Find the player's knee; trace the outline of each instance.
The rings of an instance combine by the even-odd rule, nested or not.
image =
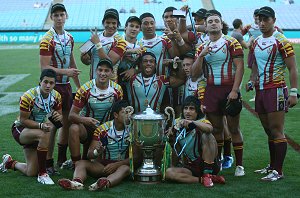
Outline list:
[[[69,137],[79,137],[80,133],[80,126],[77,124],[72,124],[69,128]]]

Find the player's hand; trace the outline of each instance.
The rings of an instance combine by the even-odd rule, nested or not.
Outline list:
[[[186,16],[187,14],[189,9],[188,5],[185,5],[179,9],[186,12]]]
[[[210,45],[211,42],[209,42],[207,46],[202,50],[199,56],[200,57],[204,57],[212,51],[212,47]]]
[[[84,63],[86,65],[90,65],[91,63],[91,55],[90,57],[89,53],[84,53],[86,54],[81,54],[81,59],[82,63]]]
[[[42,123],[42,127],[41,130],[43,130],[45,132],[50,132],[53,126],[53,125],[48,122],[44,122],[46,123]]]
[[[53,111],[52,116],[52,117],[55,122],[59,121],[62,122],[62,115],[56,111]]]
[[[91,39],[90,39],[94,45],[95,44],[96,44],[100,42],[100,38],[99,38],[97,29],[96,26],[94,30],[90,29],[91,35]]]
[[[76,77],[80,74],[81,70],[74,68],[65,69],[68,71],[66,71],[66,75],[69,77]]]
[[[109,175],[115,172],[119,167],[119,166],[118,162],[114,162],[116,163],[111,163],[105,166],[103,172],[104,170],[104,174],[106,175]]]
[[[294,107],[298,102],[297,96],[289,96],[288,99],[288,104],[290,108]]]
[[[229,94],[227,99],[230,101],[230,100],[234,100],[238,98],[238,94],[237,91],[233,91],[233,89]]]
[[[192,123],[194,121],[191,120],[183,119],[179,121],[181,122],[180,123],[181,127],[188,128],[188,125]]]
[[[98,128],[96,127],[99,126],[100,122],[94,118],[90,117],[84,117],[83,120],[83,124],[88,126],[94,129]]]
[[[161,63],[165,66],[169,66],[169,64],[173,64],[173,59],[163,59],[163,63]]]
[[[127,81],[131,79],[135,74],[135,69],[133,68],[130,69],[121,73],[120,75],[122,76],[123,74],[123,79]]]

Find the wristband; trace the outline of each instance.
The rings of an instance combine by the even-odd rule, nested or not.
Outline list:
[[[93,153],[94,155],[94,157],[98,157],[99,155],[98,151],[96,150],[98,149],[94,149]]]
[[[101,42],[97,42],[99,43],[95,44],[96,49],[98,50],[102,48],[102,46]]]
[[[181,41],[176,43],[180,46],[183,46],[185,43],[183,39],[183,38],[180,40]]]
[[[40,123],[40,129],[43,130],[43,123]]]

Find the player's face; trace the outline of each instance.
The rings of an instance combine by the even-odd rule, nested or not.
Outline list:
[[[192,58],[184,58],[183,63],[182,61],[183,69],[185,72],[186,76],[190,76],[190,71],[194,61]]]
[[[142,60],[142,68],[143,76],[148,77],[154,76],[152,75],[154,74],[156,65],[154,57],[153,57],[150,55],[145,55]]]
[[[127,124],[129,120],[127,114],[125,112],[125,108],[123,108],[119,111],[120,112],[116,114],[115,117],[116,121],[120,123],[124,123],[124,119],[125,117],[125,121]]]
[[[165,12],[163,16],[163,19],[165,27],[169,27],[172,31],[173,30],[177,27],[177,23],[178,21],[175,17],[171,16],[174,14],[173,13],[172,11],[168,12]]]
[[[197,112],[195,106],[185,106],[183,110],[183,114],[185,119],[190,120],[196,120],[197,118]]]
[[[259,16],[259,27],[261,32],[264,33],[272,32],[274,27],[275,19],[271,18],[273,17]]]
[[[141,28],[144,35],[154,35],[155,33],[156,25],[155,20],[151,17],[145,17],[142,21],[142,23]]]
[[[54,27],[58,28],[60,27],[64,27],[65,22],[67,18],[67,15],[65,11],[59,10],[51,14],[51,19],[52,19],[54,23]]]
[[[195,24],[196,25],[204,25],[205,20],[196,15],[194,16]]]
[[[40,87],[42,94],[44,94],[48,95],[53,89],[55,85],[55,78],[45,76],[41,82],[40,83]]]
[[[117,30],[118,22],[118,20],[113,18],[109,18],[105,19],[105,20],[103,24],[105,31],[106,36],[105,34],[105,36],[109,37],[113,35]]]
[[[216,33],[221,32],[223,27],[222,22],[220,17],[216,15],[211,15],[213,16],[209,16],[206,20],[206,28],[207,32],[212,33]]]
[[[138,22],[134,21],[130,22],[129,21],[126,28],[125,26],[125,31],[126,37],[135,38],[136,38],[140,31],[141,26],[140,25]]]
[[[98,66],[96,71],[97,73],[97,81],[100,83],[107,83],[109,80],[112,74],[112,69],[108,66],[104,64],[105,65]]]

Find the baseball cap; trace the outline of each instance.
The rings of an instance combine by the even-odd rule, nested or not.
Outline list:
[[[113,65],[111,60],[107,59],[101,59],[98,63],[97,68],[102,65],[106,65],[112,69],[113,69]]]
[[[257,16],[259,12],[260,9],[255,9],[253,14],[255,15],[253,16]]]
[[[240,92],[237,99],[231,100],[226,99],[221,102],[221,107],[225,115],[228,115],[233,117],[237,115],[241,112],[242,108],[242,101],[240,96]]]
[[[119,14],[117,10],[112,8],[111,8],[109,9],[108,9],[105,11],[103,19],[105,20],[106,19],[110,17],[114,18],[118,20],[119,20]]]
[[[192,13],[193,18],[194,17],[197,16],[203,19],[204,19],[207,12],[207,10],[203,8],[202,8],[197,11]]]
[[[259,10],[258,15],[263,16],[275,18],[275,13],[273,9],[271,7],[265,6],[266,7],[261,7]]]
[[[127,23],[134,21],[138,22],[138,23],[140,26],[142,22],[141,21],[139,17],[135,16],[131,16],[126,20],[125,27],[129,24]]]
[[[52,14],[57,11],[59,10],[66,11],[66,9],[64,5],[60,3],[55,3],[57,4],[52,5],[51,10],[51,14]]]
[[[210,16],[216,15],[220,17],[221,19],[222,17],[222,16],[220,12],[216,10],[210,10],[206,12],[205,17],[206,18]]]

